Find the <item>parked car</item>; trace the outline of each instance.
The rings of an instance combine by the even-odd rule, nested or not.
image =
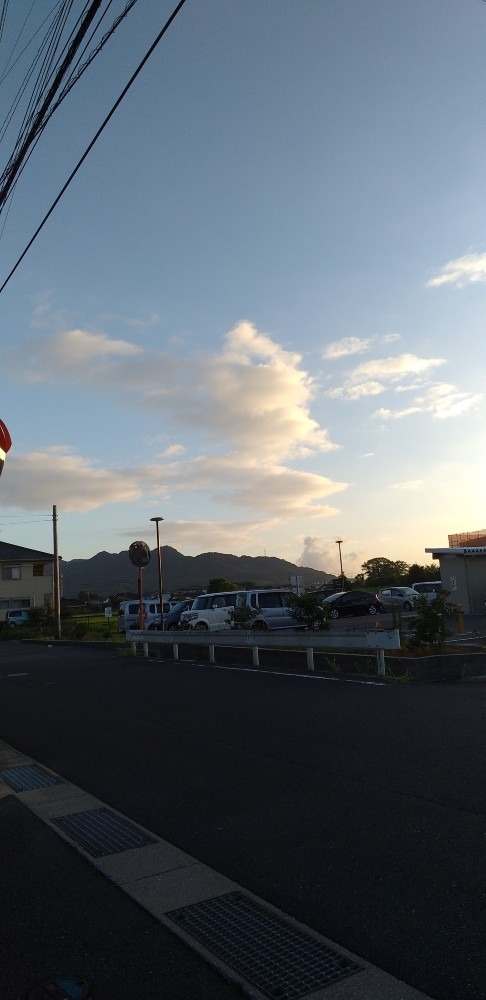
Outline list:
[[[164,630],[175,630],[178,626],[182,612],[191,609],[193,602],[193,598],[187,600],[175,602],[169,602],[171,605],[170,610],[166,613],[164,612]],[[161,621],[160,614],[154,621],[153,623],[148,626],[149,630],[155,630],[160,628]]]
[[[442,588],[442,584],[440,580],[436,580],[434,581],[424,581],[415,583],[412,585],[414,590],[416,590],[419,596],[425,596],[429,603],[433,601]]]
[[[29,611],[22,609],[9,609],[6,614],[6,622],[8,626],[16,627],[20,627],[27,624],[29,621]]]
[[[247,605],[255,610],[256,616],[252,625],[259,630],[303,627],[292,617],[288,602],[288,596],[293,592],[289,589],[261,589],[257,590],[221,592],[201,595],[194,600],[191,609],[182,613],[180,619],[180,626],[202,630],[218,630],[230,628],[229,612],[233,609]]]
[[[367,592],[357,591],[347,591],[331,595],[323,599],[323,605],[329,607],[329,618],[334,619],[346,616],[353,616],[369,614],[373,616],[384,610],[382,603],[377,596]]]
[[[414,588],[408,587],[388,587],[380,590],[376,596],[379,602],[387,609],[399,609],[405,611],[411,611],[420,595]]]
[[[129,629],[139,629],[140,603],[138,600],[121,601],[118,613],[118,631],[123,634]],[[160,601],[152,599],[144,599],[142,603],[144,616],[144,628],[149,628],[158,617],[160,621]],[[164,615],[169,612],[170,608],[169,603],[163,602]]]

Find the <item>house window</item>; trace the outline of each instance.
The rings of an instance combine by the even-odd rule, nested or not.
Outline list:
[[[21,580],[21,566],[2,566],[2,580]]]
[[[33,576],[36,577],[41,577],[45,575],[45,564],[41,563],[34,563],[33,566]]]
[[[18,599],[10,599],[9,605],[11,608],[20,609],[30,608],[31,604],[31,600],[27,598],[25,599],[22,598]]]

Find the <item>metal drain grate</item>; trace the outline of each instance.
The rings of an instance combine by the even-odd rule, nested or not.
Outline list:
[[[142,831],[106,808],[94,809],[57,818],[52,822],[58,826],[75,842],[93,857],[102,857],[155,843],[155,839],[150,837]]]
[[[62,783],[62,779],[48,772],[36,765],[21,765],[3,769],[0,772],[0,777],[16,791],[34,790]]]
[[[325,945],[239,892],[235,892],[170,912],[166,915],[218,957],[273,1000],[296,1000],[314,991],[333,984],[345,977],[361,970],[361,966]]]

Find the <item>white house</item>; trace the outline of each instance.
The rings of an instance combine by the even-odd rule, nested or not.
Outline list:
[[[53,554],[40,551],[0,541],[0,621],[5,620],[7,610],[13,608],[52,607],[54,599],[54,558]]]

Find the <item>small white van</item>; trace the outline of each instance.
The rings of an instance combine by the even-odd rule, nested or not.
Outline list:
[[[233,609],[247,605],[254,609],[257,614],[252,626],[260,630],[290,628],[300,628],[301,626],[292,616],[287,602],[291,589],[262,589],[258,590],[222,592],[201,595],[196,598],[190,610],[182,613],[179,622],[179,628],[192,628],[200,630],[219,630],[231,628],[228,613]]]
[[[119,633],[124,633],[129,629],[139,629],[140,603],[136,598],[131,600],[121,602],[118,613],[118,629]],[[158,618],[160,622],[160,601],[152,599],[143,599],[144,629],[147,628],[157,620]],[[170,609],[169,603],[163,602],[164,615],[168,613]]]
[[[436,580],[434,581],[429,581],[413,583],[412,586],[415,591],[417,591],[420,596],[425,596],[429,603],[433,601],[442,588],[442,584],[440,580]]]

